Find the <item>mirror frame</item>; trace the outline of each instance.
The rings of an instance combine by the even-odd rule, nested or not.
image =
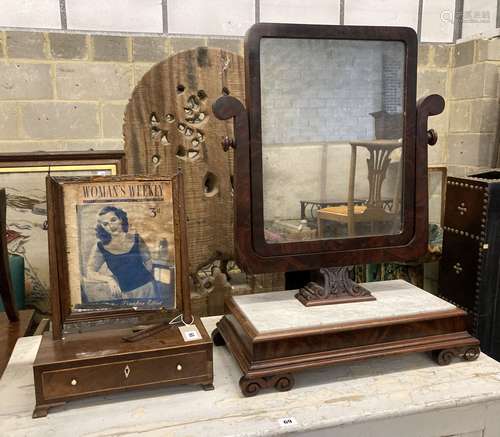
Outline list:
[[[259,23],[251,27],[245,37],[246,110],[239,101],[228,95],[214,105],[214,112],[222,119],[235,117],[235,235],[236,257],[242,267],[249,272],[258,273],[315,269],[320,267],[337,266],[387,261],[408,261],[424,254],[427,247],[428,206],[427,193],[427,116],[441,113],[444,106],[443,98],[435,95],[423,101],[422,115],[417,117],[416,93],[417,35],[412,28],[395,27],[279,24]],[[260,41],[264,38],[288,38],[399,41],[405,44],[403,148],[402,221],[402,232],[397,234],[334,239],[313,240],[282,243],[266,243],[264,236],[262,158],[260,62]]]

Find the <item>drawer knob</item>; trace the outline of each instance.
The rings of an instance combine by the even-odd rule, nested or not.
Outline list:
[[[176,369],[178,370],[176,371],[181,371],[182,369],[182,365],[181,364],[177,364]]]
[[[78,382],[77,381],[76,379],[72,379],[71,381],[71,385],[74,386],[76,386]]]

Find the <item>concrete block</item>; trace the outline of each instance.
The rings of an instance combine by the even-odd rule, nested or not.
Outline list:
[[[417,30],[418,16],[418,2],[402,2],[398,0],[365,0],[354,2],[345,2],[344,10],[345,18],[344,20],[345,24],[375,25],[396,26],[407,26]]]
[[[452,45],[441,44],[437,44],[433,46],[433,65],[439,68],[447,68],[450,64],[450,55],[452,51]]]
[[[434,223],[438,224],[442,222],[441,221],[442,200],[440,195],[434,195],[429,198],[429,223]]]
[[[21,134],[22,138],[31,139],[53,139],[72,138],[76,139],[81,138],[85,139],[96,138],[100,136],[99,120],[99,109],[97,103],[76,103],[54,102],[39,102],[37,103],[30,103],[20,104],[21,110]]]
[[[77,100],[123,100],[128,98],[132,88],[132,68],[129,64],[87,63],[63,63],[56,65],[56,86],[58,98],[62,99]]]
[[[102,35],[93,35],[91,40],[93,56],[93,59],[97,61],[110,61],[127,62],[129,59],[128,49],[129,43],[129,38],[120,36]]]
[[[496,61],[500,60],[500,38],[496,38],[491,40],[479,40],[478,43],[477,58],[477,62],[488,61]]]
[[[170,53],[173,54],[183,51],[193,49],[199,47],[207,46],[207,42],[205,38],[200,38],[178,37],[173,37],[168,39],[168,42],[170,46]]]
[[[133,53],[133,62],[158,62],[163,60],[167,57],[166,44],[166,39],[163,37],[134,37],[132,41]]]
[[[471,132],[495,132],[497,131],[499,116],[499,105],[497,99],[483,99],[479,100],[471,101]]]
[[[7,56],[10,58],[44,59],[46,57],[45,48],[45,40],[43,32],[32,32],[16,31],[14,32],[6,32],[6,38]]]
[[[498,72],[498,67],[496,64],[486,63],[482,65],[484,65],[484,78],[483,97],[497,97],[498,93],[497,91],[499,83],[498,82],[499,73]]]
[[[431,44],[419,44],[418,47],[418,64],[419,66],[424,65],[429,65],[430,63]]]
[[[214,38],[208,38],[208,47],[213,47],[222,49],[238,54],[243,55],[243,39],[236,39]]]
[[[422,70],[417,72],[417,96],[420,97],[436,93],[446,97],[446,89],[447,73],[446,71],[426,70]]]
[[[0,58],[4,58],[5,57],[4,48],[5,47],[4,38],[5,32],[1,32],[0,30]]]
[[[471,130],[471,101],[450,101],[449,104],[450,109],[450,113],[449,124],[450,132],[467,132]]]
[[[0,27],[35,28],[43,28],[60,29],[61,27],[59,0],[1,0]]]
[[[208,2],[205,0],[170,0],[167,2],[168,10],[168,29],[170,33],[187,34],[233,36],[243,36],[248,29],[255,21],[255,2],[252,0],[240,0],[236,2],[231,0],[212,0]]]
[[[495,148],[495,134],[464,133],[462,134],[449,134],[448,139],[448,163],[455,165],[482,166],[491,166],[494,160]]]
[[[439,135],[444,134],[448,132],[449,124],[450,113],[449,109],[445,105],[445,110],[441,114],[434,116],[429,117],[429,128],[435,129]]]
[[[480,431],[467,432],[460,435],[459,437],[484,437],[484,433],[483,430],[478,430]]]
[[[442,164],[446,161],[447,139],[448,135],[447,132],[438,132],[438,143],[433,146],[428,148],[428,164]]]
[[[27,152],[33,152],[42,150],[47,151],[63,151],[100,150],[123,150],[123,142],[118,139],[98,139],[58,139],[28,140],[0,140],[0,150],[5,153],[16,153],[20,151]]]
[[[478,36],[482,33],[489,34],[496,29],[497,2],[494,0],[464,0],[463,7],[464,12],[462,30],[462,38]]]
[[[260,22],[290,23],[323,24],[340,24],[340,0],[316,0],[313,5],[302,0],[260,0]]]
[[[162,0],[107,0],[103,1],[89,0],[65,0],[66,4],[67,18],[68,29],[83,30],[95,30],[99,31],[159,33],[163,33]]]
[[[423,0],[423,6],[421,36],[421,41],[426,42],[453,42],[454,18],[453,13],[455,6],[455,0]]]
[[[17,137],[17,104],[9,102],[3,102],[0,106],[0,139],[9,139]]]
[[[470,41],[455,45],[453,51],[453,66],[458,67],[471,64],[474,62],[474,58],[476,43],[475,39]]]
[[[28,100],[51,99],[53,96],[52,85],[52,81],[50,73],[50,65],[46,64],[5,63],[0,61],[0,100]]]
[[[127,102],[111,104],[103,104],[102,109],[103,135],[107,138],[123,138],[122,130],[125,110]]]
[[[137,84],[148,71],[156,64],[153,63],[143,63],[139,64],[134,64],[134,86],[138,85]]]
[[[88,59],[88,35],[79,34],[49,33],[50,51],[53,58],[58,59]]]
[[[482,165],[484,166],[467,166],[465,170],[465,174],[468,176],[483,172],[491,169],[491,167],[490,166],[486,166]]]
[[[429,196],[434,196],[432,195],[441,196],[442,190],[443,189],[442,182],[442,171],[431,171],[431,169],[429,169],[428,186]]]
[[[463,177],[467,176],[468,172],[468,171],[471,167],[464,165],[448,165],[447,168],[447,174],[448,176],[457,177]]]
[[[496,65],[488,63],[481,63],[479,64],[467,65],[453,69],[451,76],[451,98],[460,99],[483,97],[496,97],[497,89],[497,79],[498,75]]]

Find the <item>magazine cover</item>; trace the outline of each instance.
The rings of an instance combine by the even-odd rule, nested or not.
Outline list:
[[[175,249],[173,203],[171,182],[166,180],[150,181],[108,181],[98,180],[64,185],[64,205],[67,241],[68,271],[72,307],[77,310],[134,306],[144,308],[175,308]]]

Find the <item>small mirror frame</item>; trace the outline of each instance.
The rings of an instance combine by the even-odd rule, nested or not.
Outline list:
[[[48,215],[48,235],[51,288],[52,328],[53,339],[58,340],[62,338],[65,330],[69,325],[91,323],[96,323],[96,329],[103,328],[101,322],[119,319],[128,319],[132,325],[162,323],[182,314],[184,320],[191,321],[192,315],[189,286],[187,237],[185,228],[186,220],[184,208],[184,194],[183,177],[181,173],[177,173],[171,176],[165,177],[123,175],[113,176],[113,182],[131,182],[146,183],[154,181],[169,181],[172,185],[172,202],[175,245],[175,262],[176,304],[175,308],[161,309],[150,309],[140,310],[132,307],[106,310],[90,310],[78,313],[73,311],[70,299],[69,272],[67,256],[67,236],[65,218],[65,208],[62,184],[73,182],[109,182],[110,176],[63,177],[55,178],[49,175],[46,179]]]
[[[221,119],[233,118],[236,141],[235,154],[235,243],[237,260],[245,270],[254,273],[316,269],[322,267],[339,266],[387,261],[406,261],[415,259],[424,254],[427,248],[428,206],[427,179],[427,117],[438,114],[444,109],[444,101],[439,95],[432,95],[416,104],[417,35],[413,29],[400,27],[347,26],[280,24],[261,23],[252,26],[246,34],[245,49],[246,108],[238,101],[230,96],[221,97],[214,105],[214,113]],[[383,235],[337,239],[330,239],[277,243],[266,243],[264,236],[262,159],[260,56],[260,41],[264,38],[287,38],[398,41],[405,43],[403,154],[402,208],[403,212],[402,232],[394,235]]]

